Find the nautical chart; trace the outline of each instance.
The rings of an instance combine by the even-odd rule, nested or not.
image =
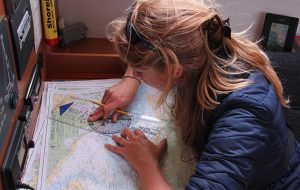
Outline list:
[[[40,135],[35,134],[38,147],[34,148],[39,152],[33,152],[30,160],[27,165],[24,177],[22,181],[30,184],[37,189],[45,190],[86,189],[90,189],[131,190],[140,189],[137,176],[134,171],[122,157],[105,149],[104,144],[116,144],[111,138],[111,134],[118,133],[125,127],[129,127],[133,129],[141,129],[151,141],[157,144],[165,137],[168,141],[168,149],[162,161],[162,168],[166,179],[171,185],[173,189],[183,189],[187,181],[188,177],[194,169],[194,162],[189,162],[182,160],[182,154],[186,149],[177,133],[164,109],[154,109],[158,95],[156,91],[143,84],[140,88],[135,100],[127,110],[134,115],[121,118],[115,123],[108,121],[99,121],[92,123],[88,121],[88,115],[98,106],[88,101],[82,99],[95,100],[101,100],[104,90],[110,86],[116,84],[119,80],[100,80],[98,81],[88,81],[89,85],[86,85],[87,81],[65,82],[60,83],[50,82],[45,85],[41,110],[38,123],[36,130],[41,131]],[[77,99],[72,95],[76,95]]]
[[[130,126],[131,122],[131,117],[126,116],[122,116],[117,122],[112,122],[110,117],[106,121],[100,120],[92,122],[88,119],[90,114],[95,111],[98,106],[90,102],[83,99],[83,97],[87,97],[91,100],[97,99],[98,100],[102,98],[102,92],[90,92],[80,93],[75,97],[68,94],[61,94],[57,92],[53,94],[54,102],[57,102],[53,109],[51,111],[50,119],[55,121],[76,127],[82,128],[88,130],[92,130],[98,133],[107,134],[113,134],[117,133],[121,131],[125,128]]]

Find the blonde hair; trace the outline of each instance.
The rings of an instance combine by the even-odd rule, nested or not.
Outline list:
[[[258,45],[245,38],[243,33],[232,33],[230,38],[222,36],[222,30],[218,30],[215,34],[210,36],[204,26],[214,18],[218,20],[222,20],[221,16],[214,8],[195,0],[140,0],[135,3],[131,10],[131,17],[129,18],[134,29],[145,41],[154,47],[150,48],[141,43],[131,44],[126,33],[126,28],[127,18],[120,18],[110,23],[110,29],[112,29],[108,34],[109,39],[114,43],[120,56],[126,63],[134,68],[141,68],[154,67],[167,73],[168,77],[167,84],[162,94],[158,104],[162,103],[174,85],[174,72],[180,64],[183,69],[183,74],[181,78],[176,81],[175,98],[174,104],[172,108],[176,123],[181,128],[183,139],[188,145],[198,146],[197,141],[207,135],[207,130],[205,124],[207,113],[216,108],[219,104],[219,98],[224,95],[250,85],[251,81],[239,76],[257,70],[262,72],[274,87],[281,104],[287,106],[288,101],[283,96],[283,88],[279,79],[276,73],[273,69],[268,58]],[[212,48],[210,44],[217,44],[221,44],[216,48]]]

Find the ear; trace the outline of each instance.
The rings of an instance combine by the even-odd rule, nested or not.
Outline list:
[[[175,79],[177,79],[181,77],[183,73],[183,66],[180,64],[176,64],[174,71],[174,75]]]

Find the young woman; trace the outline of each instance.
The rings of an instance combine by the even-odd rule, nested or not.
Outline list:
[[[288,102],[283,96],[283,88],[266,55],[257,45],[244,37],[242,33],[231,33],[228,21],[224,21],[215,9],[195,0],[139,0],[132,6],[127,17],[112,22],[113,29],[110,38],[115,45],[120,56],[128,66],[126,73],[120,83],[106,91],[102,101],[108,106],[98,108],[90,117],[91,120],[106,118],[110,112],[117,108],[125,108],[133,100],[141,79],[148,84],[161,90],[160,105],[164,100],[172,88],[175,92],[175,99],[172,111],[185,143],[191,146],[198,154],[198,162],[194,173],[190,178],[187,189],[289,189],[300,189],[300,146],[288,129],[283,113],[283,107],[287,107]],[[142,189],[170,189],[159,168],[159,160],[168,143],[164,139],[158,146],[150,142],[142,132],[138,130],[125,129],[120,136],[115,135],[111,138],[122,146],[117,146],[109,144],[105,145],[107,149],[123,156],[136,171],[140,179]],[[113,121],[119,116],[114,112]]]

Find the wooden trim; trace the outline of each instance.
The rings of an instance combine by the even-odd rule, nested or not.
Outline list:
[[[66,48],[62,48],[58,46],[54,46],[54,47],[47,46],[47,53],[50,54],[59,54],[66,55],[66,56],[70,54],[73,55],[93,55],[103,55],[118,56],[118,55],[114,49],[114,48],[113,44],[106,39],[104,38],[88,38],[78,42],[78,43]]]
[[[4,1],[5,0],[1,0],[0,3],[0,16],[5,16],[6,14],[6,12],[4,6],[5,8]],[[0,187],[1,187],[1,186],[0,185]]]
[[[76,74],[72,73],[54,73],[52,74],[48,74],[46,80],[47,81],[53,81],[58,80],[56,81],[71,80],[84,80],[101,79],[107,79],[120,78],[124,75],[122,74],[112,74],[94,73],[80,73]]]

